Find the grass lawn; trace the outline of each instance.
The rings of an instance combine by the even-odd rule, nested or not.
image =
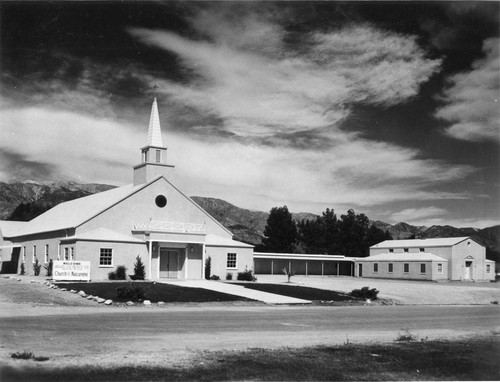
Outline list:
[[[244,351],[232,351],[202,352],[190,367],[166,368],[159,366],[133,366],[105,368],[88,366],[60,368],[46,368],[41,364],[19,368],[3,368],[0,372],[0,380],[5,381],[75,381],[90,380],[94,381],[197,380],[233,381],[238,380],[315,380],[319,381],[334,380],[342,381],[363,380],[500,380],[500,364],[498,358],[500,343],[498,338],[490,337],[468,340],[450,341],[400,342],[382,344],[325,346],[295,349],[287,348],[274,350],[262,349],[251,349]]]
[[[241,297],[199,288],[191,288],[165,284],[149,282],[93,282],[89,283],[56,283],[60,288],[73,289],[77,291],[83,290],[86,294],[101,297],[105,299],[110,299],[116,302],[136,301],[140,299],[155,302],[161,301],[166,302],[211,302],[234,301],[254,301]],[[138,288],[143,291],[143,296],[138,298],[133,298],[132,296],[124,297],[118,297],[118,289],[129,286],[133,288]]]
[[[234,284],[261,291],[271,293],[302,299],[314,301],[334,301],[338,302],[358,300],[343,293],[333,291],[300,286],[291,284],[275,284],[253,283],[247,282],[249,283],[232,283]]]

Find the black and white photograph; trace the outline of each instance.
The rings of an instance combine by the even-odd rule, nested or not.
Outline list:
[[[500,380],[500,95],[500,1],[11,1],[0,1],[0,381],[219,381]]]

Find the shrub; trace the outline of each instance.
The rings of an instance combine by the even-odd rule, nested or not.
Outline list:
[[[216,275],[212,275],[211,277],[210,275],[210,280],[220,280],[220,277]]]
[[[355,289],[350,292],[351,297],[367,300],[376,300],[379,292],[377,289],[373,288],[374,289],[369,289],[369,287],[363,287],[360,289]]]
[[[410,328],[401,329],[403,330],[403,333],[398,333],[398,337],[394,340],[396,341],[401,342],[407,342],[416,341],[418,337],[419,336],[414,335],[409,329]]]
[[[116,271],[117,280],[126,280],[126,272],[127,268],[125,266],[119,265],[121,266],[117,266]]]
[[[136,280],[144,280],[145,278],[145,267],[139,255],[136,257],[136,261],[134,265],[134,272],[133,279]]]
[[[117,298],[125,299],[130,300],[141,300],[145,299],[145,293],[144,289],[140,286],[135,284],[129,283],[129,284],[125,286],[119,287],[116,289],[117,293]]]
[[[35,262],[33,265],[34,275],[37,276],[40,274],[41,266],[41,264],[39,262],[37,258],[36,257]]]
[[[30,359],[35,357],[35,355],[30,351],[24,350],[26,351],[13,353],[10,354],[11,358],[18,359]]]
[[[25,275],[25,264],[23,263],[21,263],[20,270],[20,275]]]
[[[109,272],[108,275],[108,279],[111,280],[116,280],[117,278],[116,271],[111,271],[113,272]]]
[[[241,272],[238,272],[237,279],[237,280],[244,281],[256,281],[257,279],[253,274],[252,270],[245,268],[245,271]]]
[[[229,272],[226,274],[226,280],[232,280],[233,278],[233,274]]]
[[[211,257],[207,257],[205,261],[205,265],[204,272],[205,279],[211,279]]]
[[[44,265],[44,267],[46,270],[46,275],[47,277],[51,277],[53,272],[53,260],[51,259],[50,258],[48,264]]]

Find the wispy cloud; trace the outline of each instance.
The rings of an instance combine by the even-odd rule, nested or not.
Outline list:
[[[442,97],[446,104],[436,112],[436,116],[450,122],[451,126],[446,129],[446,133],[455,138],[470,141],[500,140],[500,107],[499,103],[500,97],[500,58],[499,53],[500,39],[496,38],[485,40],[483,50],[486,57],[475,62],[471,71],[457,74],[448,79],[449,86],[445,91]]]

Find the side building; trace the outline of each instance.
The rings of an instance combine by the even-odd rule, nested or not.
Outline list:
[[[233,234],[218,222],[172,183],[174,166],[167,164],[167,149],[163,144],[156,97],[152,107],[146,143],[141,149],[142,162],[133,168],[133,183],[107,191],[59,204],[43,214],[28,222],[0,222],[0,251],[4,266],[18,273],[22,263],[27,274],[33,274],[33,265],[37,260],[42,266],[51,260],[71,260],[90,261],[91,279],[106,279],[109,272],[119,265],[125,266],[131,274],[138,255],[146,267],[147,278],[153,280],[164,278],[185,279],[200,279],[204,277],[204,265],[207,258],[211,258],[211,273],[224,278],[228,272],[234,274],[253,267],[253,246],[233,240]]]
[[[387,240],[370,247],[370,255],[366,258],[360,258],[356,260],[355,275],[359,277],[400,279],[426,280],[481,281],[495,281],[495,262],[486,259],[486,248],[469,237],[458,237],[456,238],[441,238],[402,240]]]

